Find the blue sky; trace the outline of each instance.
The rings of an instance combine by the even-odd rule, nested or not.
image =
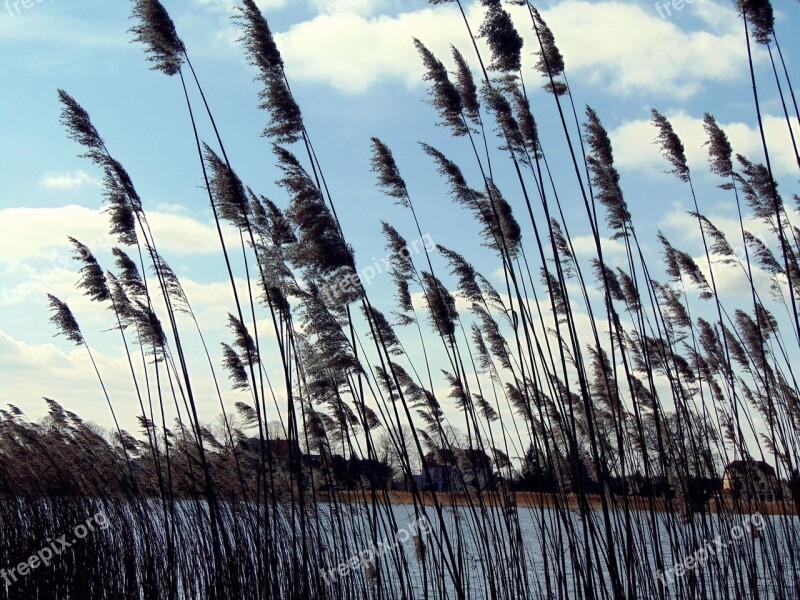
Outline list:
[[[134,406],[117,337],[101,331],[111,326],[111,315],[94,307],[74,289],[76,274],[65,236],[73,235],[90,246],[107,265],[112,240],[107,236],[98,173],[60,127],[56,90],[63,87],[87,109],[114,155],[126,166],[142,196],[162,252],[178,272],[215,348],[227,337],[224,324],[231,303],[179,81],[149,70],[141,47],[131,43],[128,1],[46,0],[15,10],[12,2],[0,7],[0,53],[2,57],[0,195],[0,403],[15,403],[33,417],[42,416],[41,396],[53,397],[85,417],[109,425],[108,411],[83,354],[53,336],[45,304],[48,290],[69,302],[100,358],[100,366],[124,410],[123,426],[133,428]],[[420,140],[441,148],[458,163],[469,161],[469,149],[432,124],[439,119],[426,100],[421,63],[412,46],[416,36],[449,65],[449,43],[458,46],[472,65],[475,61],[454,7],[429,5],[421,0],[265,0],[258,3],[267,16],[285,60],[288,75],[330,184],[344,229],[361,266],[385,255],[379,220],[391,221],[408,239],[416,238],[407,214],[378,192],[369,168],[369,137],[378,136],[392,148],[417,204],[424,230],[438,243],[462,252],[489,276],[499,267],[490,253],[479,250],[478,227],[450,203],[445,186],[418,146]],[[650,237],[660,227],[677,244],[698,254],[697,237],[685,215],[690,199],[664,172],[649,121],[650,107],[670,116],[700,183],[702,210],[725,229],[734,217],[728,196],[713,187],[717,182],[707,173],[701,117],[710,111],[729,134],[735,150],[760,163],[763,159],[756,127],[742,31],[731,4],[698,0],[662,19],[652,2],[567,0],[539,6],[562,51],[579,111],[587,103],[597,110],[610,133],[634,223]],[[165,0],[210,100],[232,162],[244,182],[284,206],[288,200],[274,182],[278,175],[268,141],[260,136],[268,116],[257,109],[258,86],[237,37],[230,0]],[[546,151],[550,154],[566,205],[578,211],[577,192],[563,161],[565,147],[552,98],[540,90],[540,76],[531,69],[533,47],[529,23],[513,14],[526,42],[525,75]],[[777,176],[786,197],[797,190],[797,174],[765,53],[756,49],[756,62],[764,92],[762,107]],[[798,2],[776,2],[776,27],[792,74],[799,75],[800,40],[791,34],[800,15]],[[392,292],[387,277],[377,278],[369,293],[389,313]],[[482,19],[479,2],[465,2],[475,30]],[[211,398],[202,404],[203,416],[210,419],[219,409]],[[741,293],[733,276],[723,283],[732,295]],[[512,176],[509,164],[499,166],[498,181]],[[519,199],[510,198],[521,221],[525,221]],[[203,124],[202,136],[211,142],[211,130]],[[584,233],[577,217],[573,233]]]

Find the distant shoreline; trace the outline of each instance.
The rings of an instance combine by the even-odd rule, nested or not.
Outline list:
[[[712,498],[707,505],[709,512],[717,514],[723,506],[727,512],[739,512],[743,514],[756,513],[777,516],[784,515],[783,503],[777,501],[754,504],[752,511],[748,511],[747,502],[740,502],[739,510],[735,511],[732,499],[728,496],[720,498]],[[516,506],[524,508],[556,508],[558,496],[550,493],[524,492],[515,492]],[[650,511],[650,500],[645,497],[628,496],[617,498],[611,509],[623,509],[627,499],[630,510],[640,512]],[[405,505],[413,504],[413,495],[409,492],[392,490],[385,492],[377,492],[378,502],[383,504],[384,494],[388,494],[390,504]],[[464,493],[446,493],[440,492],[435,495],[443,506],[467,506],[471,502]],[[340,491],[337,495],[338,499],[351,503],[362,502],[365,494],[370,497],[371,492]],[[497,492],[484,492],[482,496],[485,504],[489,506],[502,506],[502,496]],[[603,508],[599,494],[588,495],[588,501],[591,508],[599,510]],[[664,498],[657,498],[654,507],[657,512],[668,512],[668,507]],[[570,494],[566,499],[568,504],[566,508],[570,510],[579,509],[577,496]],[[791,499],[786,499],[785,504],[789,515],[798,516],[798,511]],[[425,506],[434,505],[432,492],[421,493]],[[319,495],[322,501],[330,501],[330,494]],[[477,496],[472,495],[472,504],[477,503]]]

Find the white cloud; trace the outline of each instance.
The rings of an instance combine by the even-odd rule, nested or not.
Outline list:
[[[42,313],[46,293],[52,293],[68,303],[82,322],[93,329],[104,330],[113,326],[113,315],[88,299],[76,287],[78,265],[72,260],[72,248],[66,238],[70,234],[88,245],[96,253],[103,267],[111,267],[111,257],[105,254],[115,243],[115,239],[107,235],[107,219],[100,211],[73,205],[64,207],[35,209],[19,208],[0,210],[0,306],[11,313],[27,306],[33,318],[36,310]],[[173,264],[198,320],[207,331],[221,332],[227,325],[227,314],[234,311],[233,294],[220,257],[218,237],[214,228],[187,216],[152,211],[148,219],[159,249],[167,258],[180,257]],[[247,281],[237,277],[236,284],[240,298],[246,298],[248,293]],[[203,268],[198,272],[186,267],[185,262],[199,256]],[[219,273],[220,281],[201,281],[192,278],[192,273],[202,273],[206,280],[214,272]],[[272,322],[261,324],[259,334],[265,337],[273,337]],[[226,230],[226,241],[230,247],[239,243],[238,237]],[[160,297],[155,295],[156,309],[165,315]],[[240,266],[234,257],[234,269],[239,272]],[[259,294],[257,284],[253,293]]]
[[[594,237],[590,235],[584,236],[576,236],[572,238],[572,243],[575,253],[580,256],[588,256],[593,258],[597,257],[596,243]],[[601,238],[601,247],[603,251],[605,261],[608,262],[609,256],[617,256],[625,253],[625,247],[622,241],[613,239]]]
[[[423,72],[421,62],[413,46],[412,38],[417,37],[439,55],[444,56],[451,40],[463,46],[467,40],[456,10],[449,5],[391,16],[379,16],[370,18],[351,12],[320,15],[311,20],[295,25],[287,32],[276,35],[276,40],[287,63],[287,70],[292,78],[325,82],[346,93],[362,93],[375,83],[385,80],[399,80],[410,86],[420,83]]]
[[[660,19],[654,10],[644,8],[639,5],[620,2],[592,2],[568,0],[544,12],[543,16],[555,35],[556,42],[565,58],[568,75],[575,72],[614,95],[649,94],[657,93],[683,100],[699,92],[706,84],[734,80],[744,73],[746,58],[734,10],[709,0],[692,6],[693,14],[705,23],[706,31],[683,31],[673,22]]]
[[[714,276],[718,291],[724,304],[745,302],[745,307],[751,298],[751,293],[745,265],[747,256],[742,239],[739,221],[733,214],[719,214],[711,212],[705,215],[711,223],[724,234],[734,253],[737,263],[725,265],[718,261],[721,257],[711,254]],[[676,205],[673,209],[666,213],[659,223],[671,244],[682,250],[691,252],[696,263],[705,275],[707,280],[711,281],[707,258],[702,247],[702,239],[697,219],[691,215],[680,205]],[[761,299],[766,304],[770,297],[769,291],[772,281],[769,274],[758,267],[750,254],[753,279]],[[769,247],[775,248],[776,240],[768,225],[759,220],[747,220],[744,227]]]
[[[43,175],[39,182],[40,186],[51,189],[64,190],[71,190],[79,188],[85,185],[100,186],[101,182],[81,170],[74,171],[54,172],[48,172]]]
[[[108,405],[85,348],[67,348],[61,342],[33,345],[16,339],[0,329],[0,362],[3,366],[3,385],[0,389],[0,406],[10,403],[20,408],[32,419],[41,418],[47,412],[42,397],[52,398],[85,419],[95,421],[107,427],[114,427]],[[122,349],[118,348],[115,355],[105,353],[94,348],[93,354],[122,428],[137,434],[136,416],[142,413],[136,396],[129,365]],[[208,422],[221,412],[215,388],[203,356],[194,365],[192,380],[201,420]],[[248,399],[245,394],[229,391],[221,369],[217,369],[223,394],[228,403]],[[171,402],[165,402],[168,423],[172,421],[174,414]],[[140,365],[135,363],[137,378],[144,380]],[[219,364],[216,349],[212,349],[212,358]],[[169,384],[164,384],[163,392],[169,396]]]
[[[239,4],[236,0],[195,0],[196,4],[203,8],[209,9],[215,11],[233,12],[235,7]],[[255,0],[256,5],[263,11],[273,9],[283,8],[288,4],[288,0]]]
[[[16,305],[27,305],[31,306],[43,303],[46,293],[52,293],[60,297],[77,297],[75,290],[75,283],[78,277],[75,269],[70,269],[66,262],[62,265],[54,265],[44,269],[39,269],[26,264],[14,266],[3,271],[4,283],[0,290],[0,306],[5,307]]]
[[[188,213],[188,208],[184,205],[172,203],[159,203],[155,208],[156,212],[176,214],[181,215]]]
[[[567,0],[545,11],[543,15],[553,31],[573,80],[584,79],[614,95],[622,96],[659,93],[674,98],[685,99],[699,92],[707,84],[733,80],[745,74],[746,59],[734,10],[708,0],[693,7],[695,17],[706,31],[683,31],[673,22],[662,20],[655,12],[634,4],[615,1],[597,2]],[[319,4],[329,10],[276,36],[291,77],[327,83],[346,93],[362,93],[380,80],[400,81],[410,86],[421,84],[422,67],[411,42],[412,37],[418,37],[442,59],[449,59],[449,43],[456,44],[471,60],[470,43],[458,10],[452,4],[406,12],[393,16],[371,16],[361,0],[318,0]],[[524,8],[510,7],[518,29],[525,39],[525,70],[530,73],[536,43],[529,16]],[[480,27],[483,12],[478,2],[466,8],[474,32]]]
[[[0,263],[19,263],[26,259],[46,257],[53,258],[66,253],[69,248],[66,236],[74,236],[95,251],[107,250],[116,244],[116,240],[108,234],[108,218],[102,211],[75,205],[68,205],[54,208],[35,208],[19,207],[0,210]],[[160,251],[185,255],[205,254],[219,252],[219,243],[214,228],[188,216],[153,211],[148,213],[148,219]]]
[[[72,51],[80,49],[104,49],[109,50],[126,48],[128,40],[126,36],[120,36],[118,32],[108,27],[98,27],[96,23],[68,15],[45,6],[37,5],[14,17],[8,17],[4,8],[0,21],[0,40],[19,42],[69,45]]]
[[[636,168],[656,172],[669,170],[669,165],[654,142],[658,133],[649,120],[641,119],[627,122],[609,133],[613,144],[616,165],[621,168]],[[707,136],[703,127],[703,119],[680,112],[674,113],[666,112],[667,116],[684,145],[690,168],[700,171],[708,171]],[[767,115],[763,119],[772,165],[777,175],[796,172],[797,166],[785,120],[781,117]],[[764,162],[760,134],[757,127],[738,122],[718,124],[728,134],[734,153],[744,154],[752,162]]]
[[[65,351],[54,344],[33,345],[17,340],[0,330],[0,361],[3,365],[3,388],[0,392],[0,404],[10,403],[21,408],[31,419],[38,419],[46,413],[46,406],[41,397],[50,397],[87,420],[95,420],[106,425],[111,425],[110,412],[84,348],[76,348]],[[124,380],[127,364],[120,358],[113,358],[95,350],[94,356],[122,422],[123,428],[135,428],[134,415],[140,412]]]
[[[697,220],[681,204],[677,204],[663,216],[659,223],[661,227],[668,228],[677,234],[677,239],[698,243],[702,240]],[[709,211],[705,216],[721,231],[725,234],[731,246],[738,251],[737,245],[741,246],[741,233],[738,219],[734,209],[730,214],[722,215]],[[768,240],[774,238],[769,225],[760,220],[745,220],[745,228],[766,243],[772,245]]]
[[[387,4],[391,4],[391,0],[307,0],[307,3],[321,14],[330,14],[351,13],[365,15],[369,15],[386,8]],[[214,11],[232,12],[239,3],[237,0],[194,0],[198,6]],[[262,12],[284,8],[289,5],[289,0],[255,0],[256,5]],[[264,15],[269,18],[269,14]]]
[[[310,4],[318,10],[322,14],[339,14],[343,13],[356,14],[366,16],[373,14],[383,7],[384,1],[378,0],[310,0]]]

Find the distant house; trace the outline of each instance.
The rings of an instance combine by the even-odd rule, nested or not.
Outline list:
[[[748,459],[732,461],[725,469],[723,477],[723,493],[730,494],[735,498],[750,501],[764,501],[768,502],[780,499],[783,494],[783,487],[777,476],[773,467],[764,461],[757,461],[749,457]]]
[[[303,465],[311,469],[317,470],[321,470],[325,468],[325,462],[326,462],[321,454],[305,454],[301,456]]]
[[[797,512],[800,514],[800,473],[795,469],[790,477],[788,482],[786,482],[787,496],[793,498]]]
[[[423,460],[430,476],[430,481],[424,471],[413,476],[414,481],[419,491],[429,491],[444,492],[463,491],[461,480],[467,485],[482,490],[487,489],[494,481],[491,459],[483,451],[472,449],[438,449],[428,453]]]
[[[296,453],[295,456],[300,456],[301,454],[299,446],[296,442],[292,444],[287,439],[270,439],[266,441],[265,450],[265,456],[267,460],[278,461],[284,463],[288,463],[293,445]],[[255,453],[260,454],[262,445],[259,438],[254,437],[247,440],[248,447]]]
[[[321,454],[317,453],[315,454],[304,454],[301,458],[303,472],[307,475],[313,478],[318,489],[325,490],[329,489],[328,483],[332,477],[332,460],[344,460],[344,458],[338,455],[330,456],[331,455],[324,456]]]
[[[338,454],[305,454],[301,460],[305,473],[314,478],[318,490],[329,491],[333,489],[347,490],[368,489],[382,490],[389,489],[393,474],[393,468],[385,462],[352,456],[348,459]]]

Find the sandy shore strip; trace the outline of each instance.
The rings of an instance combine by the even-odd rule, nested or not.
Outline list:
[[[797,508],[789,498],[784,503],[778,502],[753,503],[751,510],[746,502],[741,502],[735,507],[732,499],[727,496],[719,498],[712,498],[707,505],[711,513],[725,512],[758,513],[768,515],[799,515]],[[517,506],[521,508],[554,508],[558,506],[564,507],[565,500],[569,510],[579,510],[577,495],[571,494],[559,498],[556,494],[529,492],[518,492],[514,494]],[[626,503],[631,511],[651,511],[651,501],[645,497],[616,497],[611,503],[612,510],[624,510]],[[468,496],[462,493],[440,493],[435,494],[441,504],[447,506],[461,506],[476,505],[478,501],[477,495]],[[384,503],[386,495],[390,504],[407,505],[413,504],[413,495],[409,492],[392,490],[385,492],[380,491],[376,493],[377,502]],[[338,500],[353,503],[362,503],[371,499],[371,492],[341,491],[336,496]],[[482,495],[485,506],[500,506],[504,505],[502,493],[485,491]],[[670,510],[668,502],[661,497],[654,501],[654,508],[658,513]],[[591,508],[601,510],[602,502],[599,495],[588,495],[588,501]],[[421,494],[425,505],[433,505],[433,493],[425,492]],[[320,494],[319,499],[323,501],[331,501],[330,494]],[[674,500],[672,510],[680,510],[680,504]]]

